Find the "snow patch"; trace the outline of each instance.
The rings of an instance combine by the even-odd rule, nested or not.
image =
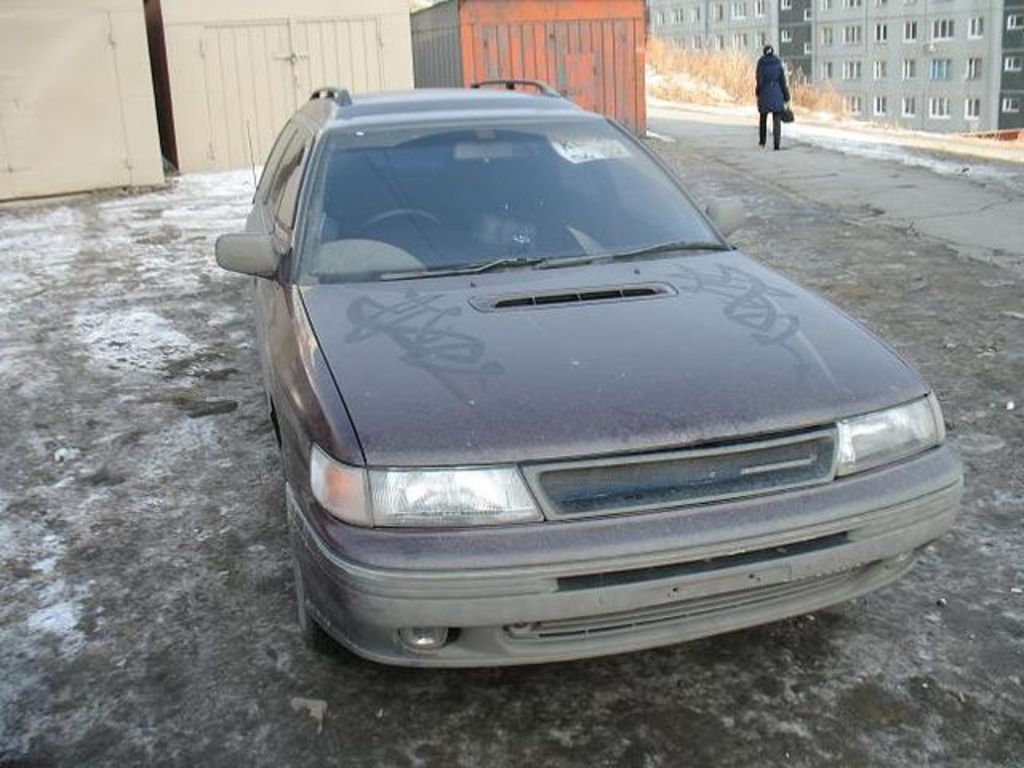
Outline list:
[[[174,328],[170,321],[154,312],[140,308],[103,315],[90,314],[76,316],[74,323],[76,335],[87,350],[92,362],[106,368],[130,368],[152,370],[159,369],[168,358],[186,354],[196,349],[197,345],[190,337]]]

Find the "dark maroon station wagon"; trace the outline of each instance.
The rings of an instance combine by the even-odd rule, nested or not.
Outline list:
[[[424,91],[354,97],[335,89],[320,90],[286,125],[267,162],[245,233],[222,236],[216,246],[221,267],[254,276],[259,344],[271,418],[281,446],[300,621],[308,641],[321,647],[335,641],[367,659],[402,665],[464,666],[555,661],[654,647],[812,611],[878,588],[908,571],[917,551],[951,527],[961,495],[962,471],[931,389],[896,352],[839,309],[735,250],[724,238],[743,217],[726,201],[700,211],[663,163],[623,129],[546,91],[524,92],[508,88]]]

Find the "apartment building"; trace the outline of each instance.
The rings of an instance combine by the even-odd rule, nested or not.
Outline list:
[[[649,0],[651,32],[656,36],[673,41],[679,47],[694,50],[743,50],[758,55],[765,44],[775,43],[778,20],[778,0],[676,0],[672,3]]]
[[[1024,0],[774,0],[757,32],[773,42],[792,74],[799,72],[816,83],[827,83],[842,95],[847,111],[854,116],[913,129],[940,132],[962,132],[1024,127]],[[685,7],[711,4],[700,0],[650,0],[652,32],[693,49],[694,29],[688,25]]]
[[[955,132],[993,129],[997,126],[998,66],[1000,43],[998,14],[988,0],[816,0],[819,4],[814,25],[816,79],[830,82],[843,97],[849,114],[908,128],[940,132]]]
[[[808,80],[813,78],[812,64],[813,44],[813,0],[776,0],[779,5],[779,26],[776,47],[777,52],[786,64],[789,72]]]
[[[1001,17],[1002,49],[1001,51],[999,94],[998,101],[1000,112],[999,128],[1024,128],[1024,0],[1006,0]]]

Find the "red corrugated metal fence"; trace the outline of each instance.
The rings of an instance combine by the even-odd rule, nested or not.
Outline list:
[[[413,34],[416,61],[436,62],[438,54],[460,57],[463,83],[431,82],[417,73],[417,85],[468,85],[477,81],[500,78],[537,79],[547,82],[582,107],[612,116],[641,136],[646,132],[645,69],[646,26],[644,0],[450,0],[446,8],[432,8],[414,15]],[[418,16],[432,13],[446,16],[458,24],[459,50],[438,51],[436,23],[431,37],[418,34]],[[457,3],[457,14],[452,13],[451,3]]]

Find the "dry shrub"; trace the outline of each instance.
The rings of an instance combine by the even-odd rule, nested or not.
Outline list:
[[[792,102],[794,106],[818,113],[826,113],[837,116],[844,115],[844,110],[842,98],[831,86],[813,84],[802,78],[794,78],[794,82],[790,84]]]
[[[728,103],[755,103],[754,86],[756,58],[746,51],[705,51],[685,50],[668,41],[652,37],[647,45],[647,63],[651,70],[660,76],[651,86],[652,95],[666,100],[701,104]],[[790,87],[793,105],[810,111],[842,114],[842,101],[840,96],[830,88],[812,84],[801,78],[791,78]]]

